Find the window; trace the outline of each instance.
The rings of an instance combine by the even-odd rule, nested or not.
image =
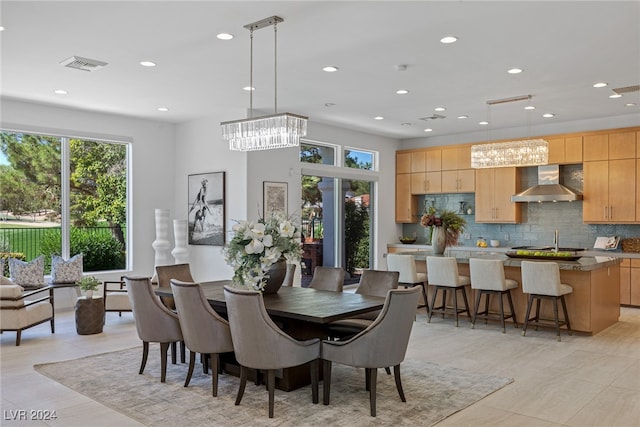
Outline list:
[[[49,273],[51,258],[54,254],[68,258],[79,253],[83,254],[84,271],[89,272],[127,269],[127,200],[129,144],[16,132],[1,131],[0,147],[0,256],[12,256],[29,261],[44,253],[47,267],[45,273]]]
[[[374,153],[367,151],[346,148],[345,151],[344,166],[350,168],[369,170],[377,170],[374,166]]]

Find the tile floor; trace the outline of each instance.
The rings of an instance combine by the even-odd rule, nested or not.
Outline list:
[[[640,309],[622,308],[620,322],[593,337],[582,335],[562,336],[562,342],[557,342],[552,330],[528,331],[526,337],[521,336],[520,329],[508,328],[506,334],[502,334],[498,323],[479,324],[472,330],[464,320],[456,329],[451,319],[433,318],[429,325],[423,309],[419,310],[413,330],[407,357],[516,379],[513,383],[438,424],[438,426],[559,426],[633,427],[640,425]],[[140,345],[130,312],[121,318],[110,312],[102,334],[82,336],[76,334],[74,312],[66,311],[57,314],[55,335],[51,335],[47,323],[24,331],[21,346],[15,347],[15,333],[7,332],[0,335],[0,388],[2,417],[1,426],[136,426],[140,424],[35,372],[31,366],[35,364],[71,359]],[[30,421],[11,421],[11,413],[17,409],[30,410],[55,410],[58,418],[54,422]],[[95,375],[108,375],[109,365]]]

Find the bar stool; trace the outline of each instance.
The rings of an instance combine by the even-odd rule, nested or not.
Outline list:
[[[436,288],[431,301],[431,309],[428,319],[429,323],[432,315],[435,310],[442,310],[443,319],[447,310],[446,303],[447,289],[453,290],[453,305],[452,309],[455,321],[455,326],[458,327],[458,313],[466,312],[471,321],[471,317],[465,287],[471,283],[470,277],[466,276],[459,276],[458,271],[457,262],[455,258],[451,257],[441,257],[427,256],[427,267],[428,283]],[[464,308],[458,308],[457,299],[457,294],[458,290],[462,292],[464,304]],[[442,291],[443,298],[441,306],[435,308],[435,303],[438,291]]]
[[[511,318],[516,328],[518,327],[517,321],[511,294],[511,289],[518,288],[518,282],[505,278],[503,261],[499,260],[495,260],[472,258],[469,261],[471,283],[471,287],[477,291],[472,324],[473,329],[475,326],[477,314],[484,315],[486,325],[489,314],[489,304],[491,295],[498,295],[500,299],[499,302],[499,310],[502,329],[502,333],[506,333],[505,326],[505,319]],[[505,315],[503,297],[506,293],[510,309],[510,314]],[[482,295],[485,295],[485,307],[483,312],[479,312],[479,307]]]
[[[430,314],[430,310],[426,291],[427,273],[419,273],[416,271],[415,258],[413,255],[391,254],[387,254],[387,270],[399,272],[398,284],[407,287],[421,286],[424,303],[427,314]]]
[[[529,321],[535,321],[536,325],[536,330],[540,322],[540,303],[542,299],[551,299],[553,302],[554,320],[557,337],[557,341],[561,341],[560,334],[560,326],[566,326],[569,335],[572,335],[568,313],[564,296],[573,292],[572,287],[561,283],[558,264],[554,262],[542,262],[522,261],[521,265],[523,292],[529,294],[527,307],[522,334],[525,336]],[[558,308],[557,302],[559,298],[561,302],[564,316],[564,321],[559,321]],[[536,313],[534,318],[529,318],[532,305],[534,299],[536,299]]]

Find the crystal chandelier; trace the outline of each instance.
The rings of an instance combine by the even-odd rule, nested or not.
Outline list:
[[[497,143],[489,143],[474,145],[471,148],[471,164],[472,168],[519,167],[530,166],[548,165],[548,141],[541,139],[530,139]],[[523,95],[523,96],[487,101],[487,116],[489,116],[491,105],[531,99],[531,95]],[[526,120],[529,122],[529,115]]]
[[[249,118],[225,122],[221,122],[222,135],[225,140],[229,141],[229,150],[240,151],[252,151],[299,146],[299,138],[306,136],[308,117],[290,113],[277,113],[277,24],[284,20],[276,15],[244,26],[250,31],[251,58],[250,63],[250,108]],[[274,26],[274,106],[275,114],[253,118],[253,32],[257,29]]]

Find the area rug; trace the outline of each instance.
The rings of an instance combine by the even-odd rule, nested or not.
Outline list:
[[[33,366],[36,371],[96,401],[146,425],[155,426],[213,425],[218,426],[275,425],[307,426],[432,425],[476,402],[513,381],[512,379],[471,372],[416,360],[405,360],[401,366],[403,385],[407,403],[400,402],[392,375],[379,371],[377,391],[377,418],[370,417],[368,392],[364,390],[364,370],[333,364],[330,406],[322,405],[322,382],[320,386],[320,404],[312,404],[310,386],[291,392],[276,390],[274,419],[268,419],[268,395],[265,387],[248,382],[242,402],[238,407],[234,405],[239,379],[225,374],[219,376],[218,398],[211,395],[211,376],[203,374],[201,365],[197,365],[189,387],[183,387],[188,364],[169,364],[165,383],[160,382],[159,349],[152,344],[147,365],[143,374],[138,374],[142,350],[137,348],[96,355],[73,360]]]

